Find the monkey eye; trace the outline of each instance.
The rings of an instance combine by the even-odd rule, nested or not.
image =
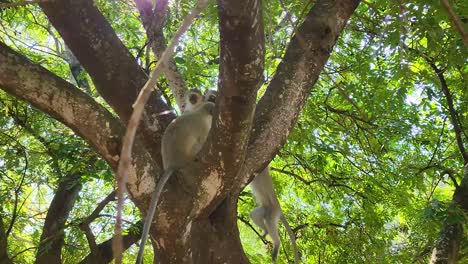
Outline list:
[[[214,95],[210,95],[208,101],[215,103],[216,97]]]
[[[186,105],[184,102],[181,106],[181,111],[184,112],[186,107]]]
[[[195,94],[191,94],[189,98],[190,103],[195,104],[196,104],[198,100],[198,96]]]

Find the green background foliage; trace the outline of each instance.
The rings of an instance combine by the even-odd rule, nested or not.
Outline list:
[[[442,70],[453,98],[465,145],[468,139],[467,49],[438,1],[382,1],[362,2],[339,40],[296,125],[287,142],[271,165],[276,189],[284,212],[297,235],[298,244],[304,263],[427,263],[441,226],[447,215],[455,186],[462,180],[463,164],[440,81],[430,62]],[[61,178],[72,173],[80,173],[83,187],[67,223],[64,252],[64,263],[75,263],[89,252],[85,235],[76,225],[93,211],[96,204],[112,191],[114,184],[112,172],[88,145],[69,129],[30,106],[4,92],[0,92],[0,213],[8,235],[8,253],[16,263],[33,263],[47,209]],[[64,79],[71,80],[67,63],[64,59],[64,43],[37,6],[27,6],[0,10],[0,40]],[[219,39],[216,6],[210,5],[183,38],[173,57],[189,88],[216,88],[219,61],[218,46]],[[263,13],[266,41],[265,84],[260,91],[259,97],[271,79],[294,31],[312,5],[306,1],[272,1],[263,1]],[[133,1],[95,1],[122,41],[147,71],[153,68],[157,59],[146,50],[147,39]],[[269,263],[269,243],[258,236],[248,215],[255,203],[248,188],[239,199],[239,228],[244,247],[252,263]],[[166,39],[170,39],[181,21],[193,5],[193,1],[178,0],[170,2],[170,12],[165,28]],[[114,208],[112,202],[91,225],[98,243],[112,237]],[[285,263],[292,258],[291,247],[285,232],[281,228],[282,246],[279,262]],[[128,202],[124,212],[126,228],[141,218],[139,212]],[[457,0],[450,3],[465,23],[468,12],[468,1]],[[461,250],[461,263],[468,263],[468,245],[466,231]],[[466,223],[466,213],[451,214],[451,221]],[[105,104],[94,89],[88,75],[82,74],[90,83],[92,96],[101,103]],[[135,245],[126,254],[127,259],[135,259],[136,249]],[[162,77],[159,84],[169,93],[168,85]]]

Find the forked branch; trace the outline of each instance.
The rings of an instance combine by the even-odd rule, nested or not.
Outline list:
[[[128,172],[131,162],[131,154],[137,128],[143,113],[144,107],[151,93],[153,87],[155,87],[158,78],[162,72],[163,66],[173,54],[175,46],[178,44],[180,37],[184,34],[198,14],[199,14],[206,4],[207,0],[199,0],[196,7],[192,9],[188,16],[184,20],[182,24],[174,36],[168,47],[163,53],[160,59],[156,65],[148,80],[140,92],[134,104],[134,109],[128,123],[126,132],[123,139],[122,148],[117,174],[117,211],[115,231],[115,239],[113,243],[113,250],[115,253],[115,263],[119,264],[122,263],[122,251],[123,249],[121,231],[122,222],[123,196]]]

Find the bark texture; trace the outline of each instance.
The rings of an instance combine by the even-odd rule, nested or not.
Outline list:
[[[460,219],[459,213],[468,215],[468,154],[465,147],[463,139],[463,128],[454,105],[453,98],[444,75],[443,70],[439,69],[433,59],[427,56],[422,56],[434,71],[439,80],[442,92],[446,100],[448,112],[458,146],[464,166],[463,174],[461,183],[456,187],[448,213],[447,217],[444,222],[437,241],[432,253],[430,264],[452,264],[457,263],[459,259],[460,247],[463,237],[465,236],[463,223],[459,221],[454,221],[453,219]],[[462,215],[461,219],[466,217]]]
[[[57,0],[40,4],[40,5],[52,24],[64,40],[67,45],[91,77],[99,93],[119,116],[124,124],[128,121],[132,112],[132,105],[146,81],[147,77],[128,50],[119,39],[108,22],[95,6],[93,0]],[[139,130],[145,143],[145,147],[156,156],[155,160],[159,163],[160,143],[161,135],[163,130],[174,116],[170,114],[164,115],[157,115],[169,109],[156,93],[153,93],[148,102],[142,122]]]
[[[108,263],[112,262],[113,258],[114,258],[112,250],[112,240],[114,239],[109,239],[100,244],[97,245],[97,250],[98,250],[97,254],[90,254],[83,259],[83,260],[78,263],[82,264],[97,264]],[[127,235],[123,235],[123,247],[125,251],[131,246],[135,244],[139,240],[141,236],[142,226],[142,222],[138,222],[133,225],[126,231]]]
[[[297,29],[276,72],[265,93],[259,102],[255,114],[254,123],[246,160],[244,177],[248,177],[253,172],[258,172],[264,168],[283,146],[299,115],[311,90],[331,53],[338,37],[360,1],[356,0],[336,1],[323,1],[317,1],[306,17],[304,21]]]
[[[464,215],[468,214],[468,164],[466,164],[464,170],[463,177],[460,185],[456,187],[451,206],[448,214],[440,233],[439,237],[433,250],[430,262],[432,264],[456,264],[460,259],[460,247],[462,239],[467,236],[464,230],[464,223],[460,221],[454,221],[454,217],[461,219],[459,214],[463,214],[460,210],[464,211]]]
[[[219,91],[211,134],[206,145],[195,161],[178,171],[169,181],[160,201],[151,232],[156,262],[165,263],[249,263],[242,248],[237,227],[237,201],[239,192],[247,183],[252,173],[264,168],[282,146],[295,123],[309,93],[347,21],[360,1],[353,0],[333,1],[320,0],[314,6],[298,29],[287,49],[285,56],[260,103],[256,107],[256,95],[263,78],[264,44],[261,0],[242,0],[236,1],[218,0],[218,8],[220,36],[220,64]],[[119,143],[126,123],[131,113],[131,106],[147,78],[134,59],[120,41],[91,0],[57,0],[40,4],[43,10],[75,56],[91,76],[98,91],[119,116],[120,121],[83,92],[44,69],[33,64],[4,45],[0,44],[0,87],[10,93],[28,102],[72,128],[75,132],[87,140],[115,170],[118,159]],[[154,180],[159,175],[160,153],[160,140],[163,129],[174,115],[156,115],[168,107],[155,95],[149,101],[141,128],[140,137],[135,146],[133,171],[129,175],[128,190],[139,209],[145,214],[150,193],[154,188]],[[93,245],[101,253],[86,257],[83,263],[108,262],[112,258],[109,244]],[[153,21],[156,10],[148,13],[140,6],[143,23],[149,28],[157,28],[161,25]],[[154,31],[154,38],[162,41],[161,31]],[[138,5],[148,4],[148,0],[135,0]],[[129,237],[128,243],[134,243],[135,237]]]
[[[56,192],[48,210],[40,239],[40,243],[37,251],[35,264],[58,264],[62,263],[61,256],[61,252],[64,241],[64,228],[70,212],[72,210],[78,194],[82,187],[79,175],[71,174],[63,178],[59,184]]]
[[[40,66],[36,65],[0,42],[0,87],[7,92],[24,100],[63,123],[88,142],[115,171],[120,152],[120,141],[124,134],[124,126],[108,111],[83,92],[57,76]],[[154,177],[159,174],[159,168],[150,155],[143,146],[141,142],[136,140],[133,157],[135,165],[129,176],[129,180],[127,186],[137,205],[144,205],[148,203],[147,199],[154,185]]]
[[[6,233],[5,227],[3,221],[3,213],[4,212],[0,211],[0,264],[11,264],[13,263],[9,257],[8,254],[7,238]]]
[[[167,46],[165,37],[163,33],[163,28],[167,12],[167,6],[168,2],[167,0],[157,1],[154,9],[152,9],[152,1],[146,0],[134,0],[137,8],[140,14],[141,20],[144,27],[152,49],[156,57],[160,58]],[[177,104],[180,108],[183,102],[183,99],[187,89],[184,79],[178,70],[174,59],[170,58],[168,62],[164,66],[164,74],[169,84],[170,89],[176,100]]]

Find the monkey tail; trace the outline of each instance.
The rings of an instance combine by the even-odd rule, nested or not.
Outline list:
[[[283,223],[291,241],[292,246],[293,248],[294,256],[294,260],[295,264],[298,264],[299,262],[299,255],[297,246],[294,233],[293,232],[287,220],[284,215],[285,214],[281,214],[280,217],[281,222]]]
[[[161,193],[169,178],[176,171],[173,169],[167,169],[164,173],[160,180],[157,184],[154,192],[151,199],[150,206],[145,219],[141,238],[140,245],[137,258],[135,264],[141,264],[143,257],[144,249],[151,225]]]

